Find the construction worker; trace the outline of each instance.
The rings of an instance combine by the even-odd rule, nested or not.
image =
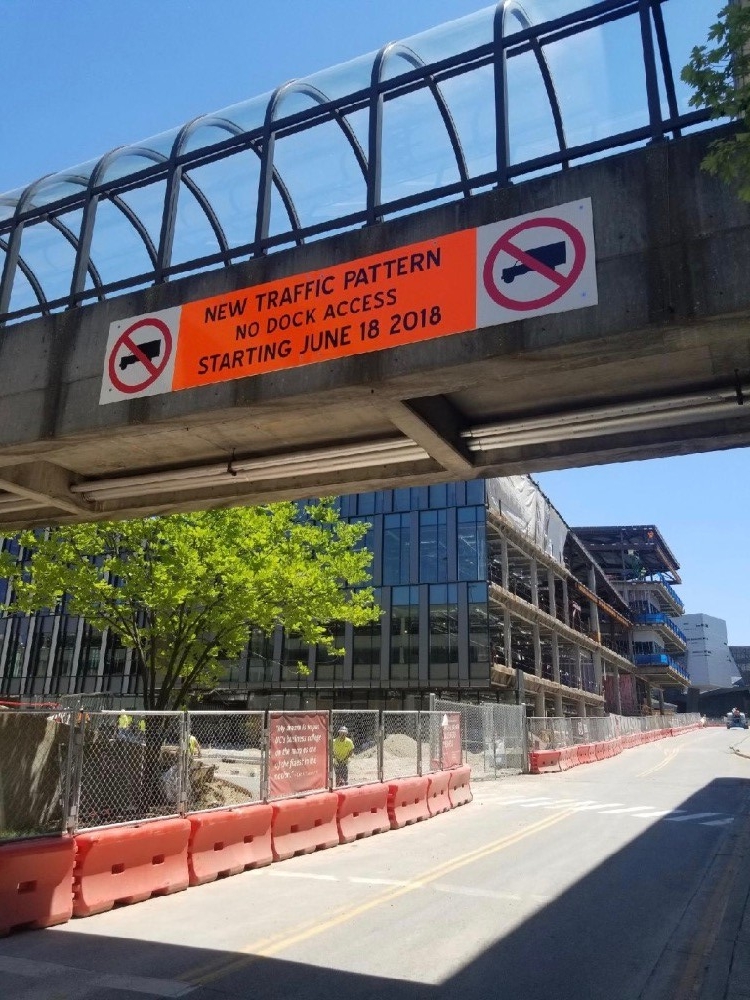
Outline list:
[[[348,784],[348,762],[354,751],[354,742],[349,738],[348,728],[342,726],[338,731],[337,735],[332,744],[334,760],[334,767],[337,787]]]
[[[118,738],[130,741],[139,741],[139,735],[135,730],[133,717],[124,711],[119,714],[117,725],[118,733]],[[145,733],[146,727],[145,719],[141,718],[137,724],[137,729],[141,734]]]

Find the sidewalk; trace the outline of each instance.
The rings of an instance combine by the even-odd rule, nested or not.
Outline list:
[[[738,820],[741,825],[738,829],[730,862],[733,875],[731,885],[727,894],[726,906],[712,947],[708,955],[699,1000],[750,1000],[750,799],[748,809]],[[750,739],[746,736],[731,748],[739,756],[750,761]]]
[[[707,958],[703,980],[698,1000],[750,1000],[750,816],[744,815],[737,820],[743,825],[735,842],[732,861],[733,879],[727,896],[726,905],[715,940]]]

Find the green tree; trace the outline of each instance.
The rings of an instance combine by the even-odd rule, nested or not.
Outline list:
[[[692,51],[689,63],[683,69],[680,77],[696,91],[690,99],[691,106],[709,109],[712,118],[728,118],[738,122],[738,130],[732,135],[712,143],[702,165],[710,173],[736,186],[740,199],[750,201],[750,87],[750,4],[732,2],[720,10],[717,22],[709,29],[708,44],[696,47]]]
[[[44,538],[33,532],[19,534],[19,541],[32,555],[24,564],[7,554],[0,555],[0,575],[13,581],[15,609],[28,613],[57,606],[67,594],[69,612],[83,617],[98,630],[110,629],[133,649],[146,709],[182,708],[195,689],[214,682],[220,669],[220,659],[239,656],[253,626],[268,634],[278,625],[310,642],[333,648],[330,625],[344,620],[358,626],[378,619],[380,613],[367,582],[371,553],[358,545],[368,526],[342,522],[331,500],[321,500],[302,510],[293,503],[192,513],[119,522],[73,525],[52,529]]]

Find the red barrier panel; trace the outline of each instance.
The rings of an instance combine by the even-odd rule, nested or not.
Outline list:
[[[560,761],[561,751],[533,751],[529,753],[530,773],[536,774],[562,770]]]
[[[429,781],[427,795],[428,813],[432,816],[448,811],[452,808],[449,792],[450,771],[438,771],[428,775]]]
[[[590,744],[580,744],[577,749],[579,764],[587,764],[593,761],[593,751]]]
[[[188,815],[191,829],[188,848],[189,884],[193,886],[213,881],[221,876],[235,875],[245,870],[270,864],[273,859],[271,841],[272,809],[270,805],[260,803],[234,809]]]
[[[164,895],[187,889],[189,882],[187,857],[190,823],[187,819],[176,818],[124,827],[106,829],[76,835],[76,857],[73,882],[73,914],[80,917],[108,911],[115,905],[139,902],[156,895]]]
[[[284,860],[299,854],[308,854],[315,851],[336,846],[340,843],[337,821],[338,794],[331,792],[312,795],[304,798],[280,800],[273,803],[272,838],[273,857],[275,861]]]
[[[72,881],[75,852],[75,840],[69,836],[34,840],[0,845],[0,937],[14,929],[23,927],[40,928],[67,922],[72,914]]]
[[[456,807],[471,802],[473,798],[470,786],[471,768],[468,766],[462,766],[450,770],[449,789],[449,795],[452,807]]]
[[[605,744],[602,742],[598,742],[594,744],[595,754],[595,760],[600,761],[604,759],[605,755]]]
[[[427,802],[429,780],[426,776],[400,779],[389,783],[388,806],[388,812],[392,829],[397,829],[409,824],[429,818],[430,814]]]
[[[357,839],[390,830],[391,826],[387,805],[389,786],[383,783],[379,783],[357,787],[338,789],[338,799],[337,820],[340,843],[349,843]]]

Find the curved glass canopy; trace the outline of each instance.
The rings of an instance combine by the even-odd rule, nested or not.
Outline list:
[[[0,324],[58,311],[193,272],[223,266],[432,205],[589,160],[613,150],[665,139],[706,123],[707,113],[691,111],[672,69],[686,62],[692,40],[705,34],[700,16],[691,18],[688,38],[677,0],[607,0],[534,26],[517,0],[501,0],[497,5],[307,78],[283,84],[273,92],[193,121],[140,143],[110,151],[97,160],[37,180],[25,188],[0,195]]]

